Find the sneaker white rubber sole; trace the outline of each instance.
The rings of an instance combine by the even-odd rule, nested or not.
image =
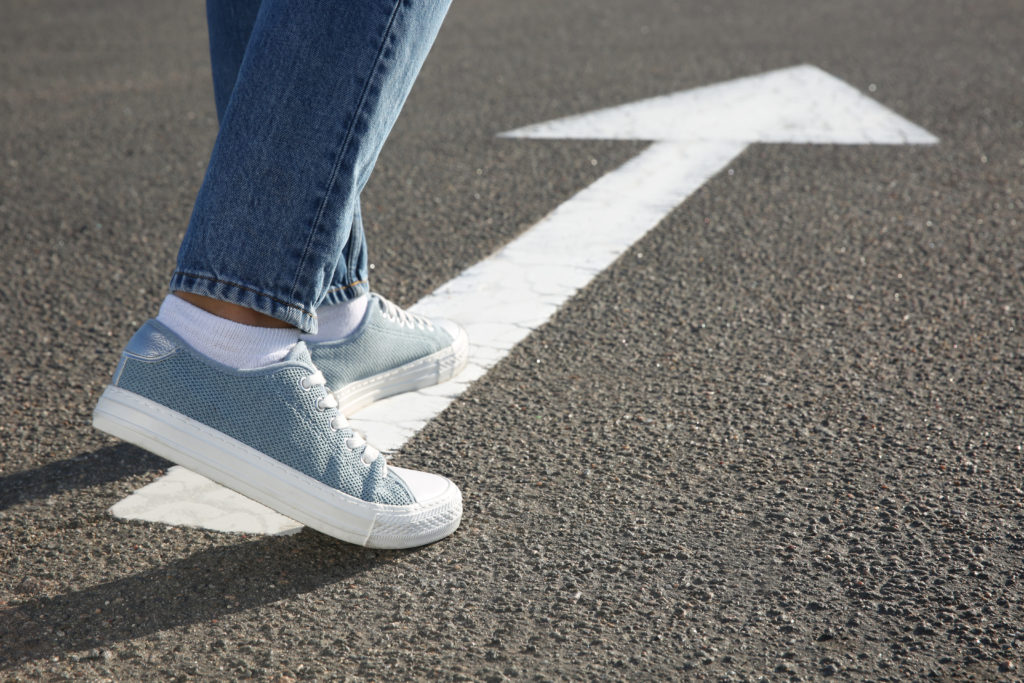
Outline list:
[[[94,427],[185,467],[301,523],[328,535],[357,545],[386,549],[410,548],[432,543],[453,533],[460,524],[462,513],[462,497],[458,487],[450,481],[445,489],[425,501],[399,506],[367,502],[326,485],[208,426],[141,396],[114,386],[107,386],[93,413]],[[401,477],[402,468],[391,468]]]
[[[464,368],[468,360],[469,348],[468,334],[463,329],[459,328],[451,345],[434,353],[388,371],[348,384],[332,392],[339,405],[339,412],[346,416],[383,398],[435,385],[450,380]]]

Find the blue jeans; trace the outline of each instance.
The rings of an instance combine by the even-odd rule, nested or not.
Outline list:
[[[207,5],[215,94],[220,128],[170,284],[171,290],[189,292],[239,304],[289,323],[307,332],[316,332],[316,309],[320,304],[346,301],[368,291],[368,260],[358,198],[440,27],[451,0],[209,0]]]

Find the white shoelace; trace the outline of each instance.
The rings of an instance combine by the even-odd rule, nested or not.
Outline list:
[[[433,330],[433,323],[428,319],[411,313],[401,308],[389,300],[378,294],[376,296],[382,308],[385,315],[392,320],[404,326],[411,328],[418,326],[423,329]]]
[[[358,433],[353,430],[352,436],[346,439],[346,447],[354,451],[363,448],[361,459],[364,464],[369,465],[383,455],[372,446]],[[308,390],[315,386],[326,386],[326,381],[321,371],[317,370],[316,372],[303,378],[299,381],[303,389]],[[337,410],[338,404],[333,395],[328,391],[325,395],[317,400],[316,405],[318,409],[322,411],[332,409]],[[343,414],[336,413],[330,423],[331,428],[336,431],[350,426]],[[387,472],[387,465],[385,460],[383,475]]]

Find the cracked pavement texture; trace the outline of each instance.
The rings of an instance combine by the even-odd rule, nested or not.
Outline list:
[[[677,0],[457,2],[365,193],[364,207],[377,290],[408,305],[502,245],[577,191],[645,148],[642,143],[506,140],[495,134],[526,124],[801,63],[818,65],[940,137],[937,147],[753,146],[680,207],[402,449],[398,463],[449,474],[466,493],[466,519],[452,538],[413,552],[368,551],[307,531],[288,537],[247,537],[115,520],[106,508],[166,469],[167,462],[90,430],[89,415],[125,340],[159,305],[215,132],[202,2],[5,2],[0,31],[0,236],[0,340],[6,349],[0,383],[0,679],[553,679],[1016,679],[1021,668],[1024,492],[1024,239],[1024,5],[1008,2]]]

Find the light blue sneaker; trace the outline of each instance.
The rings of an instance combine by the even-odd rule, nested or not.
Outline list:
[[[342,413],[347,414],[385,397],[437,384],[451,379],[467,364],[469,347],[467,334],[461,327],[451,321],[440,319],[433,320],[411,314],[379,295],[372,293],[364,318],[353,332],[340,340],[309,343],[310,355],[315,366],[322,371]]]
[[[133,336],[122,355],[111,385],[105,389],[93,413],[93,426],[194,471],[321,532],[352,543],[379,548],[405,548],[427,544],[453,533],[461,521],[462,503],[460,489],[445,477],[386,465],[385,459],[350,429],[326,388],[323,374],[316,369],[304,344],[300,341],[283,361],[255,370],[235,370],[199,354],[163,324],[151,319]]]

